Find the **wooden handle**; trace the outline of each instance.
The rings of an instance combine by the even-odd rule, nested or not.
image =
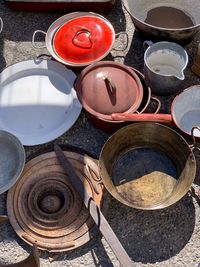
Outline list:
[[[125,121],[142,122],[158,122],[162,123],[171,124],[173,121],[172,116],[169,114],[150,114],[146,113],[136,114],[118,113],[114,113],[111,115],[113,120],[118,121]]]

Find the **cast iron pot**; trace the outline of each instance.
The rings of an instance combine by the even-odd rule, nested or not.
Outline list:
[[[123,0],[123,4],[130,15],[135,26],[138,29],[146,35],[155,37],[158,39],[166,40],[183,41],[189,40],[193,38],[195,34],[199,31],[200,27],[200,15],[199,17],[200,9],[199,0],[190,0],[192,1],[184,0],[148,0],[150,1],[142,0]],[[163,21],[164,24],[157,26],[153,23],[149,23],[145,22],[147,17],[147,13],[154,8],[158,7],[170,7],[176,9],[175,14],[173,10],[169,10],[163,13],[155,12],[154,19],[158,19],[158,22]],[[180,13],[179,14],[180,10],[190,17],[193,23],[189,26],[182,24],[184,19]],[[168,23],[176,22],[179,21],[180,25],[175,26],[171,25],[171,27]],[[170,26],[160,26],[165,24]]]
[[[101,178],[105,186],[112,196],[122,203],[134,208],[146,210],[153,210],[167,207],[175,203],[183,197],[189,190],[195,178],[196,170],[196,162],[193,150],[197,145],[190,146],[181,135],[170,128],[159,124],[151,123],[137,123],[123,127],[110,137],[104,145],[101,152],[99,160],[99,169]]]
[[[95,13],[89,12],[75,12],[67,14],[61,17],[51,24],[47,32],[37,30],[33,33],[32,42],[33,47],[37,49],[43,48],[47,48],[52,57],[59,62],[68,66],[80,68],[101,60],[113,49],[114,44],[116,36],[122,34],[122,33],[115,34],[114,29],[112,25],[107,19],[100,15]],[[41,34],[45,35],[45,46],[40,46],[36,45],[35,39],[37,34]],[[128,43],[128,35],[124,32],[123,34],[126,36],[126,46],[121,50],[125,49]]]

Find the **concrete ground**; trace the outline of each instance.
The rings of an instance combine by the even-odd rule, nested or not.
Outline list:
[[[110,224],[135,264],[134,266],[143,267],[141,266],[178,267],[197,267],[200,262],[200,200],[194,192],[199,189],[200,178],[198,170],[193,190],[177,203],[168,208],[157,211],[143,211],[134,209],[127,207],[112,199],[107,217]],[[4,28],[0,38],[0,72],[7,66],[25,60],[34,58],[42,53],[47,53],[46,48],[39,51],[33,48],[31,44],[31,40],[34,30],[39,29],[46,31],[52,22],[62,15],[57,13],[30,13],[14,12],[8,9],[2,0],[0,2],[0,15],[3,19],[4,23]],[[57,254],[53,254],[46,252],[40,253],[42,267],[86,266],[91,267],[99,266],[108,267],[113,266],[118,267],[119,263],[104,238],[99,235],[93,240],[79,249],[69,252]],[[143,53],[142,40],[139,34],[135,30],[131,20],[122,7],[119,0],[114,8],[110,13],[104,14],[112,23],[116,32],[126,31],[129,36],[129,45],[125,51],[112,51],[107,59],[113,59],[139,69],[141,72],[143,65]],[[102,146],[110,135],[94,127],[88,120],[83,112],[71,130],[53,142],[74,145],[83,148],[98,158]],[[29,246],[21,240],[17,236],[9,223],[2,223],[0,226],[0,263],[14,263],[24,259],[30,250]],[[185,47],[189,55],[189,63],[186,73],[186,78],[183,84],[183,89],[191,85],[200,83],[199,78],[192,73],[190,69],[196,53],[199,40],[200,34],[197,34],[192,42]],[[162,104],[161,112],[169,112],[171,103],[173,96],[168,97],[160,97]],[[0,195],[0,214],[6,214],[6,194]],[[28,156],[42,147],[41,145],[36,147],[25,147]],[[125,44],[124,36],[116,39],[116,47],[119,48]],[[200,158],[197,152],[197,167],[200,167]],[[52,257],[55,259],[51,264],[48,257]]]

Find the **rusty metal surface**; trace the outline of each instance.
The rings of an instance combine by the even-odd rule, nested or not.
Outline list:
[[[54,148],[56,154],[63,168],[68,175],[70,181],[79,195],[83,201],[91,216],[95,222],[101,232],[109,244],[118,259],[121,264],[122,267],[129,267],[133,266],[133,263],[123,247],[115,234],[105,218],[102,213],[98,206],[96,204],[92,196],[88,194],[87,190],[84,186],[83,183],[77,175],[74,170],[72,166],[66,157],[61,148],[57,145],[55,145]]]
[[[0,264],[0,267],[40,267],[40,262],[38,250],[36,245],[34,245],[32,249],[32,251],[30,255],[24,260],[20,262],[12,264],[6,265],[4,265]]]
[[[169,206],[181,199],[189,190],[195,178],[196,172],[196,163],[194,155],[191,149],[185,140],[175,131],[163,125],[152,123],[136,123],[123,128],[110,137],[103,147],[99,161],[99,169],[103,183],[109,192],[119,201],[131,207],[147,210],[161,209]],[[136,153],[128,156],[127,161],[120,165],[120,172],[116,175],[113,170],[118,160],[130,152]],[[172,174],[164,167],[169,165],[171,170],[174,164],[175,170]],[[140,156],[142,152],[141,160],[137,160]],[[159,165],[163,162],[163,166]],[[127,172],[130,175],[126,176]]]
[[[65,251],[74,249],[88,242],[92,237],[92,233],[90,230],[94,225],[94,223],[89,215],[80,198],[76,193],[74,189],[69,182],[67,176],[63,170],[56,157],[54,152],[50,152],[38,156],[29,161],[26,165],[23,173],[17,184],[8,192],[7,203],[7,210],[10,222],[17,234],[26,242],[30,244],[36,243],[39,249],[55,252]],[[84,185],[99,207],[102,206],[102,209],[105,211],[103,203],[103,187],[100,181],[98,170],[97,162],[88,156],[79,154],[74,152],[65,152],[66,157],[70,160],[76,171],[83,181]]]

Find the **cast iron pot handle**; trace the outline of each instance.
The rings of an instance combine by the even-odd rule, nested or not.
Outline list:
[[[122,49],[112,48],[112,50],[119,51],[125,51],[127,49],[129,41],[129,38],[127,32],[120,32],[116,34],[115,33],[115,38],[116,38],[121,35],[125,35],[126,37],[126,41],[125,45]]]
[[[200,147],[198,147],[196,139],[194,134],[194,130],[197,129],[200,133],[200,127],[196,126],[194,126],[191,131],[191,135],[193,143],[191,146],[191,148],[192,150],[197,149],[199,151],[200,151]]]
[[[1,17],[0,18],[0,34],[2,32],[3,28],[3,21]]]
[[[144,109],[141,111],[135,111],[135,113],[140,114],[145,113],[145,111],[146,109],[149,105],[152,100],[156,102],[157,102],[157,109],[155,110],[156,111],[152,113],[156,114],[160,111],[161,105],[161,103],[159,99],[155,97],[152,97],[151,95],[150,100],[148,104],[145,108],[145,109]]]
[[[46,32],[45,32],[41,30],[37,30],[35,31],[34,32],[32,38],[32,46],[37,49],[47,48],[46,47],[46,45],[42,46],[37,46],[35,43],[35,38],[36,34],[41,33],[45,35],[46,37]]]
[[[34,60],[35,64],[39,64],[44,60],[52,60],[53,59],[51,55],[45,54],[41,54],[37,56]]]

